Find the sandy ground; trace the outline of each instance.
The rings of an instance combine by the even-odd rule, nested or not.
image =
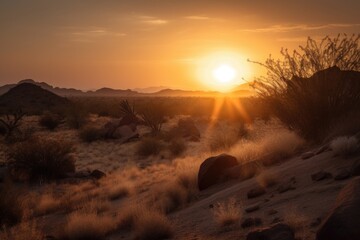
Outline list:
[[[339,190],[345,185],[348,180],[336,181],[332,178],[316,182],[312,181],[311,174],[322,170],[335,174],[341,168],[349,169],[358,156],[347,158],[334,157],[330,150],[306,160],[301,159],[299,154],[288,159],[283,163],[268,167],[265,171],[277,177],[279,183],[272,187],[267,188],[264,195],[251,199],[247,199],[247,191],[259,185],[256,177],[240,182],[235,180],[214,186],[197,194],[196,199],[186,205],[179,210],[172,212],[168,216],[175,229],[174,239],[245,239],[247,233],[255,228],[241,229],[240,222],[229,227],[219,227],[214,219],[212,207],[218,202],[234,198],[242,208],[242,219],[249,217],[261,217],[264,227],[271,225],[275,220],[287,222],[292,221],[299,225],[297,235],[301,240],[313,239],[318,226],[309,226],[317,218],[324,218],[333,204]],[[197,124],[203,136],[201,142],[189,143],[186,151],[181,157],[173,158],[165,151],[156,157],[142,158],[134,154],[138,142],[133,142],[122,144],[116,140],[99,141],[91,143],[84,143],[79,140],[77,131],[63,126],[53,132],[46,131],[38,126],[36,117],[30,117],[25,120],[27,126],[31,125],[38,132],[49,137],[62,138],[74,142],[76,148],[74,155],[77,160],[76,165],[77,171],[98,169],[108,174],[105,180],[97,182],[87,180],[69,183],[63,182],[47,185],[36,185],[31,187],[32,191],[42,194],[47,191],[57,196],[67,197],[67,192],[76,197],[76,193],[88,194],[88,200],[96,199],[105,194],[109,186],[115,186],[125,180],[132,182],[136,193],[126,198],[113,201],[102,201],[101,204],[107,205],[105,212],[111,215],[120,212],[130,204],[149,198],[153,194],[152,189],[176,177],[177,165],[173,162],[180,161],[192,161],[196,162],[195,166],[211,155],[206,148],[207,134],[207,122]],[[47,234],[54,235],[59,230],[59,226],[66,226],[67,212],[56,211],[36,218]],[[108,237],[110,239],[133,239],[133,234],[125,231],[118,231]],[[294,181],[294,189],[281,193],[277,192],[278,187]],[[247,214],[244,209],[257,203],[261,209]],[[95,118],[91,120],[100,126],[106,122],[109,118]],[[164,129],[168,129],[176,123],[177,119],[173,119],[164,125]],[[0,146],[0,159],[5,160],[5,145]],[[145,127],[140,127],[139,132],[143,135],[148,131]],[[269,215],[269,210],[276,210],[277,214]],[[148,167],[143,167],[146,161]]]

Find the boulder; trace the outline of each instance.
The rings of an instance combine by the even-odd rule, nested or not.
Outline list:
[[[90,176],[96,179],[99,179],[105,177],[106,175],[105,173],[101,171],[96,169],[97,170],[93,170],[90,174]]]
[[[276,224],[274,226],[260,230],[253,231],[248,234],[246,240],[295,240],[295,236],[294,232],[291,227],[285,224]]]
[[[104,134],[106,138],[113,138],[113,134],[120,125],[120,120],[112,120],[108,122],[103,126],[104,130],[105,134]]]
[[[336,200],[335,205],[326,218],[323,222],[318,231],[316,237],[317,240],[349,240],[360,239],[360,177],[356,177],[343,188],[340,192]]]
[[[195,124],[195,123],[191,118],[188,118],[184,119],[180,119],[178,122],[177,128],[180,133],[182,137],[187,138],[191,141],[199,141],[201,136],[199,131]]]
[[[290,182],[288,183],[284,183],[280,184],[278,188],[277,189],[278,193],[283,193],[291,190],[295,190],[296,188],[293,183],[294,182]]]
[[[324,220],[319,229],[317,233],[317,240],[351,240],[360,239],[360,177],[356,177],[349,182],[340,192],[337,198],[334,206],[328,215]]]
[[[223,175],[223,174],[225,170],[238,165],[237,159],[234,157],[230,155],[224,154],[222,154],[217,156],[211,157],[205,160],[201,165],[198,174],[198,186],[199,190],[203,190],[217,183],[222,180],[224,180]]]

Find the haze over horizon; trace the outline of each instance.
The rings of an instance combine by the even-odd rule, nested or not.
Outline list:
[[[249,82],[261,72],[261,68],[246,61],[248,59],[262,61],[271,53],[276,56],[282,47],[295,48],[300,44],[304,44],[308,36],[318,39],[328,35],[334,36],[339,33],[356,34],[360,32],[359,2],[345,0],[340,3],[334,0],[307,1],[245,1],[241,0],[205,1],[154,0],[94,1],[48,1],[2,0],[0,4],[0,26],[2,30],[0,41],[1,50],[0,59],[0,85],[17,82],[22,79],[31,78],[38,81],[61,87],[70,87],[85,90],[107,87],[121,89],[144,88],[154,86],[163,86],[193,90],[216,90],[218,85],[206,84],[211,80],[205,72],[210,72],[214,59],[233,62],[237,73],[234,80],[234,85],[243,83],[242,78]]]

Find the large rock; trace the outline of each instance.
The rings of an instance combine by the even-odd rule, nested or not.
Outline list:
[[[217,183],[221,180],[223,180],[223,174],[225,170],[238,165],[237,159],[234,157],[230,155],[224,154],[222,154],[217,156],[211,157],[205,160],[201,165],[198,174],[198,184],[199,190],[203,190]]]
[[[319,229],[317,233],[317,240],[351,240],[360,239],[360,177],[356,177],[351,181],[342,189],[337,198],[334,206],[327,217],[325,219]]]
[[[199,141],[201,136],[199,131],[194,122],[191,118],[187,118],[185,119],[180,119],[178,122],[177,130],[179,131],[182,137],[187,138],[192,141]]]
[[[124,138],[124,141],[126,141],[133,138],[138,135],[137,130],[137,125],[139,121],[137,118],[130,116],[124,116],[122,119],[112,120],[106,123],[104,126],[105,137],[108,138],[112,138],[119,139]]]
[[[254,231],[249,233],[247,236],[246,240],[295,240],[295,237],[294,232],[291,227],[285,224],[277,224],[273,226],[272,227]]]

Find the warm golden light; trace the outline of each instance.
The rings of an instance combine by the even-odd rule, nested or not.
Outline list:
[[[203,83],[204,87],[212,90],[224,92],[229,92],[246,81],[246,79],[250,79],[252,72],[248,62],[246,60],[245,56],[234,51],[219,51],[202,57],[197,59],[197,77],[199,81]]]
[[[224,64],[221,65],[213,70],[213,75],[218,82],[220,83],[227,84],[232,82],[236,76],[236,70],[231,66]]]

